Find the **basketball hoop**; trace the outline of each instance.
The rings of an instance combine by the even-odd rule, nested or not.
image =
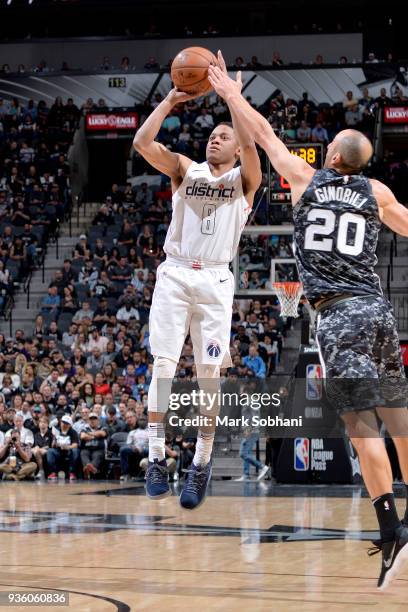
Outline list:
[[[298,318],[298,306],[302,293],[303,288],[301,282],[277,282],[272,283],[281,306],[281,315],[284,317],[289,317]]]

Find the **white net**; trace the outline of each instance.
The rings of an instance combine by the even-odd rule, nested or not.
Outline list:
[[[284,317],[289,317],[298,318],[298,306],[302,293],[302,285],[298,282],[278,282],[273,284],[277,296],[281,305],[281,315]]]

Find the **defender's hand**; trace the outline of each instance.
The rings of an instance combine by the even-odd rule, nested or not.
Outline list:
[[[227,73],[217,66],[210,66],[208,72],[208,78],[210,83],[216,92],[226,101],[228,101],[228,97],[242,93],[241,92],[242,86],[241,71],[237,73],[235,81],[229,77]]]
[[[225,60],[222,54],[221,50],[218,50],[217,55],[218,65],[222,71],[223,72],[227,74],[227,69]]]

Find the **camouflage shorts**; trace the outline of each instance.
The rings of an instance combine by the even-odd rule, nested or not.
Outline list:
[[[380,406],[402,407],[407,405],[407,388],[396,324],[390,303],[382,296],[365,296],[332,305],[317,315],[316,324],[316,338],[319,346],[324,374],[327,399],[341,412],[369,409]]]

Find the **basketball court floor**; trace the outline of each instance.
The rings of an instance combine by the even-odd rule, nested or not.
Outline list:
[[[192,513],[182,510],[176,496],[157,502],[146,500],[142,483],[119,484],[109,483],[0,483],[0,557],[1,561],[0,600],[5,606],[5,592],[62,590],[69,592],[69,608],[36,606],[35,610],[116,611],[221,611],[366,610],[407,610],[408,571],[385,593],[378,593],[375,588],[380,562],[380,556],[368,557],[366,551],[377,534],[374,511],[359,486],[302,486],[214,481],[205,504]],[[399,497],[398,506],[402,513],[405,502]],[[9,609],[27,611],[27,607],[16,606]]]

